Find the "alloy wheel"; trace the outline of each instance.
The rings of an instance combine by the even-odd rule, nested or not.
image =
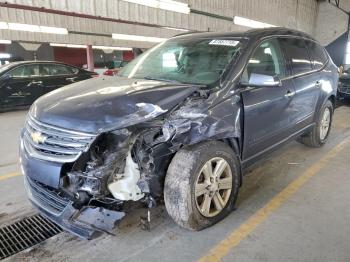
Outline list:
[[[215,157],[206,162],[198,174],[197,179],[195,185],[195,199],[197,207],[199,211],[203,216],[208,217],[213,217],[217,215],[224,209],[230,198],[232,187],[232,173],[231,168],[227,161],[220,157]]]
[[[328,133],[330,127],[331,113],[329,108],[325,108],[322,118],[320,128],[320,139],[323,140],[327,137]]]

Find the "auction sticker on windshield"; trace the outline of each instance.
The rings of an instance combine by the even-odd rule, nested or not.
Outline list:
[[[231,46],[237,46],[239,43],[239,41],[233,40],[226,40],[214,39],[209,42],[209,45],[214,45]]]

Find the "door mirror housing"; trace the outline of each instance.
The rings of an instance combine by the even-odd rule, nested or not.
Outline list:
[[[6,81],[12,79],[12,76],[8,74],[5,74],[1,76],[0,79],[4,81]]]
[[[281,86],[282,84],[280,78],[277,76],[273,76],[261,74],[253,73],[250,76],[249,81],[241,84],[245,86],[260,87],[272,87]]]

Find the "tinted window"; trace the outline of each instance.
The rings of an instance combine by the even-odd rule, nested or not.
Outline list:
[[[40,67],[40,74],[43,76],[62,75],[66,75],[77,74],[79,70],[79,69],[72,67],[59,64],[41,64]]]
[[[39,76],[39,66],[37,65],[23,65],[14,69],[9,72],[9,75],[13,77],[34,77]]]
[[[309,49],[311,59],[313,63],[314,67],[314,69],[319,69],[323,67],[323,66],[327,61],[327,56],[324,50],[320,45],[316,43],[311,41],[307,41],[307,45]]]
[[[243,75],[243,82],[248,82],[252,73],[257,74],[272,76],[277,76],[281,78],[285,76],[285,67],[283,55],[280,48],[278,41],[276,39],[272,39],[263,42],[254,52],[250,59]]]
[[[291,66],[293,75],[304,73],[312,70],[312,65],[309,56],[305,41],[303,39],[293,38],[281,38],[280,41],[283,48],[284,49],[287,61]]]

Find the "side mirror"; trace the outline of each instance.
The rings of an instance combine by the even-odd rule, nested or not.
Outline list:
[[[6,75],[2,75],[0,78],[1,80],[6,81],[12,79],[12,76],[8,74],[4,74]]]
[[[252,73],[250,76],[248,83],[243,83],[241,84],[255,87],[259,87],[261,86],[268,87],[280,86],[282,85],[281,81],[278,76],[273,76],[261,74]]]

